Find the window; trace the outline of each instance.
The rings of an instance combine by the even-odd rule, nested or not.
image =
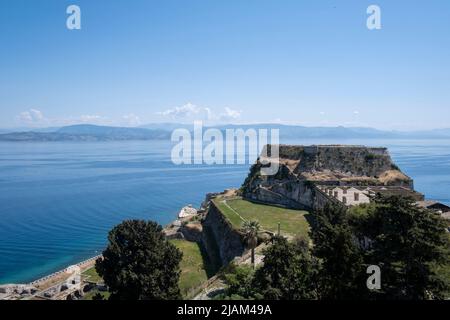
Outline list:
[[[359,193],[356,193],[355,191],[354,196],[354,201],[359,201]]]
[[[342,197],[342,201],[345,205],[347,203],[347,199],[344,195],[344,197]]]
[[[338,193],[336,190],[334,193],[334,197],[337,198],[338,198]]]
[[[344,189],[343,192],[343,194],[347,194],[347,189]]]

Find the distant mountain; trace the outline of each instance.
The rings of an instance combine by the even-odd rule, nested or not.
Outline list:
[[[141,128],[129,127],[113,127],[107,126],[85,125],[74,125],[61,128],[56,133],[64,134],[79,135],[84,135],[102,137],[107,137],[112,140],[128,140],[135,139],[139,140],[156,139],[164,139],[170,137],[167,130],[153,130]]]
[[[0,134],[10,133],[23,132],[32,132],[30,131],[37,132],[54,132],[61,128],[59,127],[54,127],[40,128],[20,127],[15,127],[17,128],[0,129]]]
[[[138,128],[141,128],[155,130],[159,130],[172,131],[176,129],[186,129],[190,131],[192,131],[194,126],[192,125],[194,124],[171,123],[153,123],[149,124],[143,125]]]
[[[306,138],[337,138],[335,139],[343,138],[347,139],[352,138],[395,138],[399,136],[393,132],[380,130],[369,128],[359,128],[353,127],[349,128],[345,127],[310,127],[274,124],[258,124],[252,125],[228,125],[217,127],[222,130],[242,128],[244,130],[252,128],[256,130],[263,129],[279,129],[280,137],[285,139]]]
[[[91,125],[90,125],[75,125],[61,128],[53,132],[35,132],[35,131],[0,134],[0,141],[109,141],[132,140],[151,140],[170,139],[170,132],[161,130],[153,130],[138,128],[112,127]]]
[[[182,128],[193,131],[193,125],[173,123],[157,123],[138,127],[119,127],[88,125],[76,125],[59,128],[49,128],[19,132],[12,132],[0,134],[0,141],[105,141],[128,140],[169,140],[173,129]],[[279,129],[280,139],[312,139],[316,138],[337,139],[450,139],[450,129],[442,129],[423,131],[406,132],[396,131],[385,131],[371,128],[355,127],[310,127],[275,124],[257,124],[235,125],[227,125],[213,126],[224,133],[228,129],[241,129],[245,130],[250,129]],[[204,126],[204,131],[208,128]]]

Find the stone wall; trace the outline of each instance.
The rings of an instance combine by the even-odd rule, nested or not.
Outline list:
[[[285,159],[295,160],[300,161],[294,170],[294,173],[308,172],[328,170],[340,172],[355,176],[378,176],[384,172],[395,168],[388,152],[386,148],[377,148],[361,146],[322,145],[314,146],[298,146],[280,145],[280,158]]]
[[[235,230],[211,200],[208,211],[204,220],[202,223],[203,230],[202,235],[202,242],[211,260],[214,261],[220,258],[220,265],[227,265],[234,257],[242,255],[245,250],[244,240],[242,234]]]
[[[354,186],[402,186],[413,190],[413,180],[403,174],[393,162],[386,148],[377,148],[361,146],[328,145],[312,146],[303,146],[279,145],[279,169],[276,175],[266,176],[261,174],[262,163],[258,160],[251,168],[249,174],[245,180],[241,190],[243,197],[249,200],[308,210],[323,207],[330,197],[316,189],[316,185],[343,186],[347,185]],[[267,146],[270,153],[271,147]]]

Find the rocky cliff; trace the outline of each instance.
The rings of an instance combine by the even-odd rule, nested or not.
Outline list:
[[[241,189],[243,196],[250,200],[276,204],[292,207],[307,209],[314,208],[316,204],[323,202],[313,185],[317,184],[336,185],[368,185],[401,186],[413,189],[413,181],[401,171],[393,162],[386,148],[377,148],[361,146],[329,145],[297,146],[287,145],[279,145],[279,169],[276,175],[268,176],[261,175],[260,170],[263,165],[260,157],[252,167]],[[262,154],[271,154],[270,144]]]

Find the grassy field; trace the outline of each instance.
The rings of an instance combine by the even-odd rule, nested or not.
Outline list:
[[[307,237],[310,229],[310,223],[308,220],[310,217],[309,213],[305,211],[289,209],[274,206],[252,203],[252,202],[240,199],[228,200],[225,202],[219,198],[214,200],[215,203],[220,210],[227,218],[235,228],[241,228],[243,221],[242,219],[249,220],[258,220],[263,229],[273,232],[277,232],[279,222],[281,227],[281,233],[286,235]]]
[[[243,221],[240,216],[235,213],[231,208],[230,210],[230,202],[232,201],[226,201],[226,202],[220,198],[218,198],[213,200],[213,201],[221,212],[234,227],[238,229],[240,228],[243,222]]]
[[[97,283],[102,281],[102,279],[98,274],[96,271],[95,267],[92,267],[82,273],[83,278],[91,282]],[[109,298],[110,294],[109,292],[102,292],[97,289],[93,289],[85,294],[83,297],[83,300],[92,300],[94,296],[98,293],[102,295],[104,300],[106,300]]]
[[[182,295],[186,297],[190,291],[194,289],[200,285],[208,279],[208,275],[210,271],[207,261],[203,255],[200,246],[196,243],[183,240],[170,240],[174,245],[183,252],[183,257],[182,261],[180,265],[181,270],[180,281],[179,285]]]
[[[85,276],[88,281],[97,283],[98,282],[102,281],[102,278],[100,277],[96,271],[95,267],[93,267],[87,270],[82,273],[82,276]]]

